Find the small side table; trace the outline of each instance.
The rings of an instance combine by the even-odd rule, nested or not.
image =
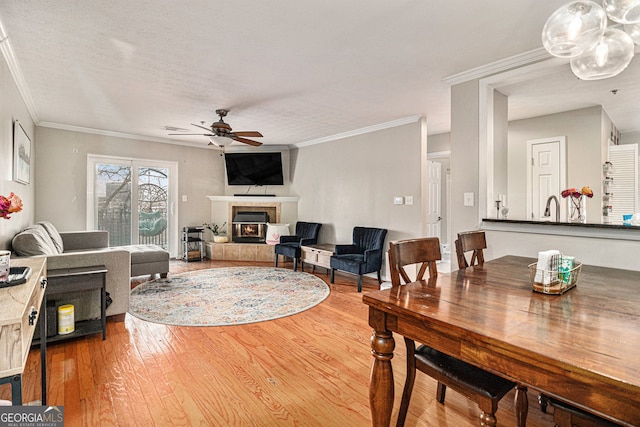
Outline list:
[[[102,332],[102,339],[106,340],[106,278],[107,268],[103,265],[94,266],[60,269],[54,269],[48,270],[48,285],[44,296],[43,307],[46,307],[46,302],[47,298],[57,295],[88,290],[99,290],[101,302],[101,315],[99,319],[82,321],[75,322],[75,331],[69,334],[63,335],[57,335],[46,338],[49,343],[68,339]]]
[[[313,271],[315,271],[315,267],[318,266],[327,269],[327,273],[330,269],[330,258],[335,252],[335,244],[314,244],[316,245],[301,246],[301,271],[304,271],[304,264],[307,263],[313,265]]]

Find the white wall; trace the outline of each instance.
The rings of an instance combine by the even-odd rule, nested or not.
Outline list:
[[[567,188],[574,187],[579,189],[588,185],[594,192],[594,197],[587,201],[587,221],[600,223],[602,208],[602,165],[604,161],[602,157],[603,114],[602,107],[598,106],[577,110],[510,122],[508,140],[508,199],[510,219],[529,219],[526,214],[527,180],[526,172],[528,159],[526,149],[528,140],[561,136],[567,136]],[[561,198],[561,203],[565,203]]]
[[[493,231],[486,231],[488,247],[484,258],[488,260],[507,255],[525,256],[537,259],[538,252],[551,249],[555,249],[566,255],[574,256],[576,260],[587,265],[591,265],[640,271],[637,259],[639,242],[634,240],[568,236],[560,234],[555,235],[526,232]],[[523,267],[523,274],[527,274],[526,267]]]
[[[35,179],[36,187],[36,220],[49,220],[61,231],[86,230],[87,180],[87,155],[91,154],[143,159],[170,161],[178,161],[178,213],[179,228],[210,222],[211,214],[210,200],[206,196],[214,194],[223,194],[225,179],[223,160],[218,151],[205,148],[196,148],[145,141],[127,139],[42,127],[37,127],[36,136],[38,141],[37,152],[39,158],[44,160],[39,162]],[[182,195],[187,196],[187,202],[182,201]]]
[[[479,181],[481,173],[488,173],[479,169],[479,85],[477,79],[453,86],[451,90],[452,121],[451,130],[451,231],[450,242],[454,242],[458,232],[478,229],[480,225],[479,217],[480,191]],[[468,192],[474,194],[474,206],[464,206],[463,194]]]
[[[15,234],[33,222],[35,210],[34,183],[34,176],[38,161],[38,157],[35,149],[36,143],[34,136],[34,125],[26,106],[21,97],[11,74],[4,60],[0,60],[0,195],[8,196],[12,191],[21,198],[24,206],[22,211],[11,216],[10,220],[0,219],[0,248],[9,249],[11,240]],[[31,175],[30,184],[23,184],[13,181],[13,128],[15,120],[19,120],[31,141]]]
[[[421,236],[421,171],[423,158],[421,151],[422,123],[418,121],[414,123],[321,144],[299,148],[291,152],[293,181],[291,187],[292,195],[299,196],[298,220],[324,223],[320,232],[319,243],[351,243],[353,226],[368,226],[388,229],[387,241]],[[393,196],[414,196],[414,205],[393,205]]]

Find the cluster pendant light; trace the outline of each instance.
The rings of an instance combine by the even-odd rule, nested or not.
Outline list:
[[[613,77],[622,72],[632,60],[635,48],[634,43],[640,44],[640,0],[604,0],[602,5],[592,1],[575,1],[567,4],[555,11],[546,22],[542,32],[542,39],[545,49],[551,54],[558,57],[569,58],[572,71],[579,78],[585,80],[595,80]],[[624,25],[624,30],[608,27],[608,20]]]

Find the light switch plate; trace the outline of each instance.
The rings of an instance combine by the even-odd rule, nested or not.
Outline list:
[[[464,193],[464,206],[474,206],[474,193],[472,192],[468,192],[470,193]]]
[[[395,196],[394,199],[394,205],[400,205],[404,204],[404,198],[401,196]]]

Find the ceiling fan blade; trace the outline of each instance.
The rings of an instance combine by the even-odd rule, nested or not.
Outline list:
[[[256,131],[242,131],[238,132],[233,132],[234,135],[242,137],[263,137],[263,136],[260,132]]]
[[[263,143],[251,140],[236,136],[235,135],[232,139],[236,141],[240,142],[253,146],[261,146],[262,144]]]
[[[213,130],[210,128],[195,124],[192,123],[191,125],[204,129],[210,132]]]
[[[190,135],[209,136],[215,136],[212,134],[196,134],[178,133],[171,133],[167,135]]]

